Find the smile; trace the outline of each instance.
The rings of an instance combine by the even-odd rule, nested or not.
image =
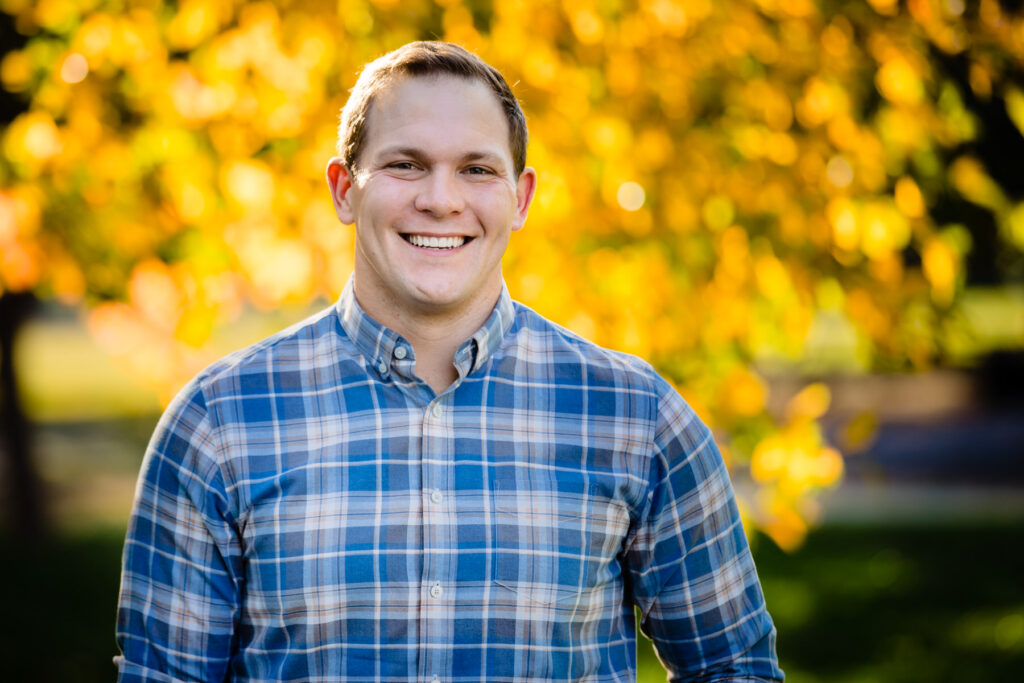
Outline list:
[[[458,248],[467,242],[467,238],[463,236],[430,236],[414,234],[403,234],[402,236],[406,241],[415,246],[423,248],[443,250],[448,250]]]

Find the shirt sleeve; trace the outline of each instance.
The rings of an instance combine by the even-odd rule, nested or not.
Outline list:
[[[647,507],[626,554],[634,598],[642,613],[641,630],[652,640],[671,681],[782,681],[784,676],[777,663],[775,648],[776,631],[765,606],[762,591],[737,508],[729,475],[710,431],[666,382],[662,387],[649,479]]]
[[[121,682],[224,681],[229,665],[242,590],[241,547],[222,471],[218,463],[209,412],[197,383],[185,389],[168,408],[157,427],[143,461],[125,543],[117,622],[117,641],[123,655],[115,658]]]

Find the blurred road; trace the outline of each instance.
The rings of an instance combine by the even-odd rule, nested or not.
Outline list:
[[[823,419],[828,439],[844,453],[847,474],[837,488],[822,495],[824,522],[902,523],[1003,521],[1024,522],[1024,375],[1011,364],[1008,369],[980,372],[937,371],[918,375],[841,377],[824,380],[832,394],[831,408]],[[82,526],[101,524],[117,528],[127,519],[139,463],[157,416],[149,417],[40,423],[36,425],[38,464],[48,490],[55,520],[61,525]],[[772,411],[782,416],[787,400],[808,384],[808,380],[784,379],[771,382]],[[865,416],[878,427],[852,440],[850,424]],[[735,472],[737,490],[750,493],[749,473],[741,469]]]
[[[830,442],[837,444],[845,455],[846,473],[841,485],[823,497],[825,521],[896,522],[1007,519],[1024,521],[1024,361],[1020,355],[1009,354],[992,359],[975,371],[935,371],[916,375],[848,377],[825,380],[832,393],[832,407],[823,420]],[[851,443],[850,424],[864,415],[878,425],[865,443]],[[800,387],[796,383],[777,382],[776,410]]]

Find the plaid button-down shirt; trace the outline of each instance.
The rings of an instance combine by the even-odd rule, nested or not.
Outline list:
[[[634,604],[674,680],[781,680],[774,653],[775,636],[737,511],[728,475],[709,431],[671,387],[640,359],[596,347],[517,304],[504,291],[487,323],[459,348],[454,360],[459,379],[439,396],[414,376],[414,351],[401,336],[370,319],[357,305],[350,282],[335,307],[209,367],[182,391],[161,419],[144,460],[125,548],[118,623],[120,681],[509,681],[542,680],[631,681],[636,669]]]

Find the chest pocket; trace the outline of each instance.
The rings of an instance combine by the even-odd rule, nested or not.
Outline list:
[[[498,480],[492,485],[493,509],[492,547],[495,559],[492,569],[494,583],[519,598],[528,599],[531,603],[585,612],[597,591],[620,579],[621,573],[617,557],[630,523],[625,504],[603,495],[599,485],[579,486],[576,492],[561,490],[544,482],[517,487],[516,482]]]

